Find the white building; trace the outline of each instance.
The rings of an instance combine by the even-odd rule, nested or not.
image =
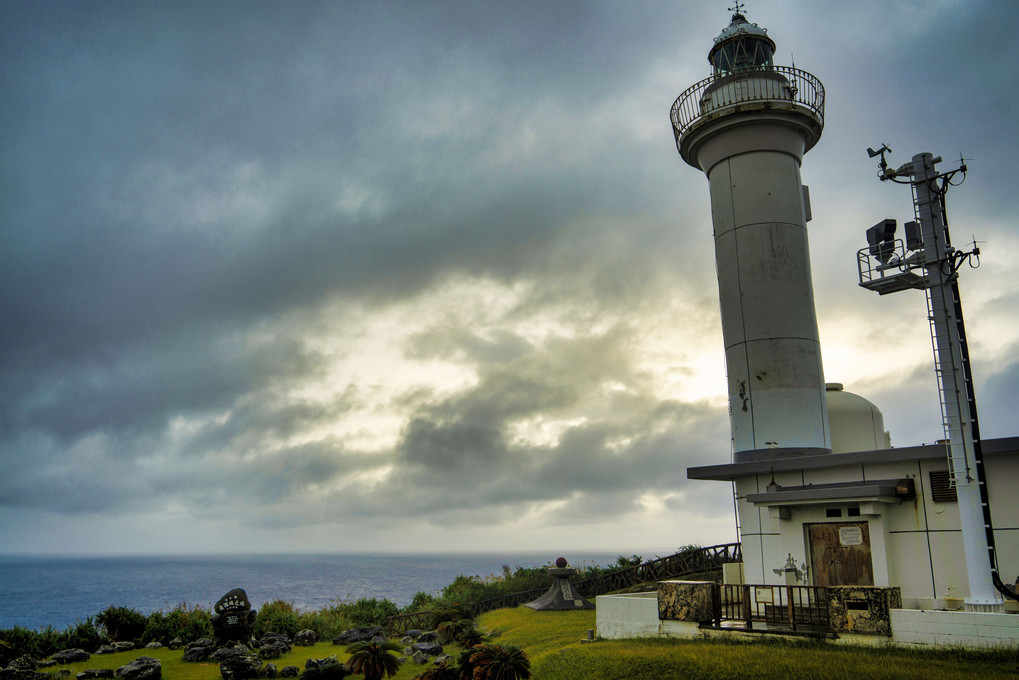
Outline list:
[[[993,586],[988,546],[995,547],[999,581],[1017,582],[1019,567],[1019,437],[977,442],[982,454],[976,467],[960,456],[960,429],[970,429],[966,403],[948,408],[964,425],[952,431],[950,444],[892,448],[877,406],[824,380],[811,281],[807,225],[811,218],[809,195],[799,178],[804,155],[820,140],[824,122],[824,90],[820,80],[803,70],[773,65],[774,44],[766,30],[747,21],[738,9],[709,52],[713,75],[687,89],[674,103],[672,117],[678,151],[687,163],[705,173],[709,182],[728,384],[733,453],[731,462],[688,469],[690,479],[726,481],[718,493],[735,493],[743,557],[742,586],[725,587],[672,583],[659,584],[659,595],[598,597],[599,635],[611,637],[641,634],[704,634],[728,621],[758,627],[802,625],[839,633],[876,633],[897,642],[980,646],[1019,643],[1019,617],[997,612],[1017,610],[1013,599],[1003,607],[1000,582]],[[937,206],[914,199],[925,235],[912,261],[942,268],[943,250],[936,254],[929,226],[940,219]],[[938,160],[927,154],[888,174],[928,172]],[[994,531],[985,531],[987,516],[981,509],[978,469],[982,465]],[[902,278],[932,289],[952,277],[921,273]],[[883,244],[878,251],[884,265],[890,260]],[[957,457],[950,467],[949,448]]]

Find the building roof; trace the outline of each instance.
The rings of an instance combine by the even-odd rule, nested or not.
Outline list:
[[[942,443],[918,446],[833,454],[783,455],[783,449],[770,449],[744,453],[742,462],[735,463],[694,467],[687,468],[688,479],[721,480],[729,481],[737,478],[762,473],[792,471],[912,461],[947,459],[946,447]],[[1019,454],[1019,436],[985,440],[981,442],[984,455]]]

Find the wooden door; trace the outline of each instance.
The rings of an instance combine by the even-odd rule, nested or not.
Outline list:
[[[868,522],[809,523],[808,527],[813,583],[817,586],[854,585],[874,585]]]

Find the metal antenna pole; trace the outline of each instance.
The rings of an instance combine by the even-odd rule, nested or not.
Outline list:
[[[992,520],[984,472],[974,389],[958,282],[958,268],[966,259],[980,255],[978,247],[963,253],[952,246],[945,216],[945,194],[953,176],[967,171],[964,162],[955,170],[940,174],[934,167],[943,159],[925,153],[914,156],[911,162],[892,170],[885,161],[886,144],[878,150],[867,149],[871,157],[881,156],[879,179],[911,184],[915,221],[906,224],[906,242],[894,239],[895,220],[885,220],[868,231],[869,247],[860,250],[857,255],[861,286],[885,294],[910,289],[925,290],[951,481],[956,491],[969,587],[966,607],[971,611],[1002,611],[1000,593],[1014,600],[1017,596],[1001,582],[997,569]]]
[[[928,153],[914,155],[910,173],[916,216],[921,228],[928,284],[926,290],[946,434],[948,441],[950,474],[957,493],[969,588],[966,606],[969,611],[1000,611],[1003,603],[994,585],[993,571],[994,561],[987,534],[989,524],[984,505],[986,493],[976,450],[977,443],[974,435],[975,403],[966,363],[968,360],[957,280],[956,261],[945,222],[941,194],[935,190],[939,175],[934,165],[941,160]],[[989,557],[993,568],[987,569]]]

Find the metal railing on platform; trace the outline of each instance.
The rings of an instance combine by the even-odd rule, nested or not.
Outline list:
[[[720,76],[713,75],[693,85],[678,96],[671,109],[671,117],[678,149],[683,135],[701,119],[705,119],[732,111],[736,107],[758,104],[765,107],[772,105],[788,108],[803,108],[815,117],[819,125],[823,128],[824,112],[824,88],[819,79],[806,71],[786,66],[769,66],[740,70]]]
[[[784,629],[794,631],[808,627],[813,630],[822,631],[832,628],[829,616],[827,592],[825,587],[811,586],[736,584],[717,584],[715,592],[713,625],[720,627],[727,622],[738,622],[751,631],[756,623],[766,624],[767,629]]]

